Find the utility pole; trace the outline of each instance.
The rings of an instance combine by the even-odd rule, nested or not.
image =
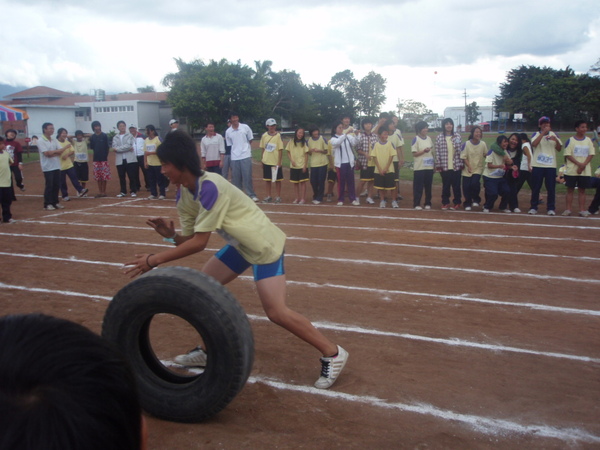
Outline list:
[[[464,94],[463,94],[465,102],[465,131],[467,126],[468,121],[468,117],[467,102],[467,96],[468,98],[467,92],[465,87],[464,92]]]

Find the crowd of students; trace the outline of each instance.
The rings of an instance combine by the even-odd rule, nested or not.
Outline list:
[[[478,209],[486,213],[493,211],[499,198],[498,210],[508,213],[520,213],[519,193],[526,182],[531,188],[531,199],[527,208],[529,214],[537,214],[539,206],[544,203],[540,193],[544,184],[547,192],[546,211],[548,215],[556,215],[556,183],[563,183],[568,188],[562,215],[572,215],[574,194],[577,189],[579,215],[585,217],[597,213],[600,206],[600,168],[594,171],[590,165],[595,153],[594,141],[587,136],[587,123],[583,120],[575,122],[575,134],[564,143],[552,130],[550,118],[542,117],[538,122],[539,129],[530,137],[525,133],[501,134],[489,148],[483,138],[483,129],[473,126],[466,143],[455,129],[451,118],[442,120],[442,131],[432,140],[426,121],[415,124],[416,135],[410,146],[413,174],[413,209],[432,209],[432,189],[434,174],[439,173],[442,181],[441,210]],[[298,127],[286,146],[274,118],[269,118],[259,144],[265,192],[263,203],[280,203],[283,177],[282,161],[284,150],[290,162],[290,181],[294,186],[293,204],[306,204],[309,182],[312,188],[312,204],[335,201],[339,207],[347,203],[358,206],[362,195],[370,206],[379,198],[379,207],[400,207],[400,168],[405,164],[403,136],[397,127],[398,117],[383,113],[378,120],[364,119],[359,130],[353,127],[349,115],[333,125],[330,137],[324,137],[317,126]],[[114,151],[120,187],[118,197],[137,196],[143,185],[149,193],[148,199],[165,199],[169,181],[162,173],[156,150],[161,141],[154,125],[146,125],[144,137],[135,125],[126,126],[124,120],[117,123],[118,132],[110,142],[99,121],[93,121],[91,135],[78,130],[72,136],[62,127],[54,134],[54,124],[45,123],[37,143],[45,182],[43,207],[47,210],[62,209],[65,202],[70,200],[67,179],[80,197],[87,197],[90,170],[89,161],[91,151],[93,177],[99,187],[96,197],[106,197],[106,186],[112,175],[108,160],[109,151]],[[259,201],[252,184],[250,143],[254,134],[247,125],[240,123],[238,113],[232,113],[225,137],[217,133],[213,122],[206,124],[206,134],[198,144],[202,170],[221,174],[240,188],[255,201]],[[0,140],[0,202],[2,206],[2,222],[13,222],[10,206],[15,199],[14,184],[23,191],[21,147],[16,140],[16,130],[6,130],[6,140]],[[587,206],[586,191],[595,189],[595,198]],[[170,121],[171,132],[177,129],[178,120]],[[358,190],[354,180],[358,173]],[[485,193],[481,197],[482,180]],[[337,197],[333,192],[337,183]]]
[[[551,130],[550,118],[544,116],[538,120],[539,130],[530,137],[526,133],[500,134],[489,149],[483,138],[483,130],[478,126],[473,127],[467,141],[463,143],[460,133],[455,131],[452,119],[447,118],[442,121],[442,132],[432,141],[426,121],[415,124],[416,135],[410,148],[413,159],[413,208],[417,210],[432,209],[432,188],[434,173],[439,173],[442,181],[441,210],[470,210],[481,207],[483,213],[490,213],[499,197],[499,210],[508,213],[520,213],[518,194],[526,182],[531,187],[531,197],[528,214],[537,214],[539,205],[543,203],[540,195],[543,183],[547,191],[546,210],[548,215],[556,215],[556,182],[563,182],[567,185],[566,208],[561,215],[571,215],[574,190],[578,188],[579,214],[584,217],[597,213],[600,200],[600,167],[593,175],[590,164],[595,154],[594,142],[587,136],[587,124],[584,120],[575,122],[575,135],[568,139],[563,152],[565,164],[559,168],[560,153],[563,148],[562,140]],[[294,136],[285,147],[290,161],[290,182],[294,183],[295,197],[292,203],[306,203],[306,185],[310,180],[313,190],[312,203],[322,203],[327,189],[326,201],[333,201],[333,188],[336,182],[338,186],[337,205],[342,206],[347,199],[354,206],[361,204],[355,186],[355,172],[359,171],[359,192],[366,197],[366,204],[375,204],[374,198],[379,197],[380,207],[385,208],[390,200],[392,208],[398,208],[400,199],[399,171],[404,163],[404,141],[397,127],[397,116],[382,115],[375,124],[371,119],[364,119],[360,130],[354,129],[348,116],[334,124],[329,141],[322,137],[317,127],[309,127],[307,136],[304,128],[296,128]],[[266,121],[267,130],[260,140],[266,195],[263,202],[281,202],[281,164],[284,145],[273,118]],[[586,189],[596,188],[596,197],[586,209]],[[274,200],[270,194],[275,183],[277,195]],[[483,179],[484,199],[481,198],[481,183]]]

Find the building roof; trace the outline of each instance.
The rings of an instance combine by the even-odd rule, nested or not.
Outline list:
[[[19,105],[22,107],[28,105],[74,106],[78,103],[87,102],[99,102],[94,95],[78,95],[44,86],[38,86],[33,88],[28,89],[5,96],[6,101],[4,103],[8,105]],[[167,92],[147,92],[149,93],[121,94],[105,94],[105,101],[145,101],[166,102],[167,96]]]

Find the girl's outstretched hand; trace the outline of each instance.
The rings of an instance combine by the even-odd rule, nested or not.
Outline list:
[[[168,222],[162,218],[153,218],[147,220],[146,224],[153,228],[157,233],[166,238],[172,238],[175,234],[175,227],[173,221]]]

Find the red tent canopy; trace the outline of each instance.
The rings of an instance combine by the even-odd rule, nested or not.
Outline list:
[[[0,104],[0,121],[20,121],[25,120],[29,118],[26,112],[22,110],[15,108],[9,107],[3,104]]]

